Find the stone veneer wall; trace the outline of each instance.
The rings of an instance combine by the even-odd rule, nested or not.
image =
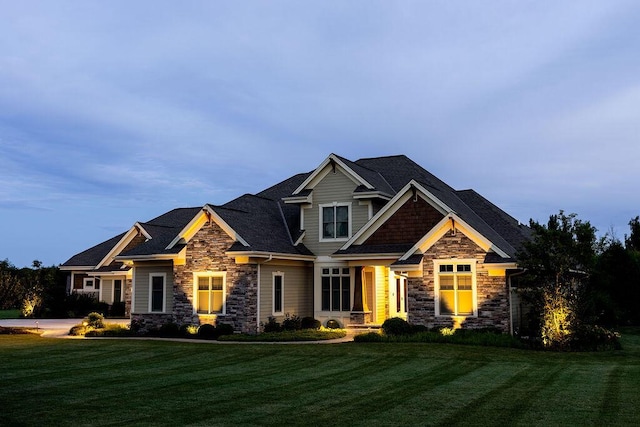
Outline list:
[[[186,249],[186,264],[174,266],[174,302],[173,321],[179,324],[223,323],[232,325],[235,332],[256,333],[258,328],[257,309],[258,299],[257,288],[257,264],[236,264],[234,259],[224,254],[234,242],[217,224],[211,222],[204,225],[189,242]],[[214,316],[194,314],[193,272],[213,271],[226,272],[226,314]]]
[[[454,236],[449,232],[424,254],[423,263],[423,278],[409,278],[408,282],[409,300],[409,308],[408,319],[411,323],[424,325],[428,327],[454,327],[456,319],[445,316],[435,317],[434,260],[458,258],[471,259],[477,259],[476,272],[477,295],[478,317],[458,318],[463,328],[473,328],[494,327],[509,333],[509,303],[508,290],[505,277],[490,277],[483,264],[486,253],[472,241],[462,233],[458,231]]]
[[[132,279],[125,279],[124,284],[124,291],[125,313],[125,317],[129,317],[131,313],[132,293]]]

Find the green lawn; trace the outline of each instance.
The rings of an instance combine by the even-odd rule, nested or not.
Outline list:
[[[0,319],[18,319],[20,316],[20,309],[12,309],[8,310],[0,310]]]
[[[530,425],[640,425],[640,335],[623,335],[623,351],[602,353],[552,353],[510,349],[438,344],[228,344],[131,340],[68,340],[20,336],[0,336],[0,425],[34,426],[131,425]]]

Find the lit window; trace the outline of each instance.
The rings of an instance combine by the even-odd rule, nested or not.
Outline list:
[[[321,240],[340,239],[348,239],[350,236],[350,204],[341,204],[336,203],[329,205],[320,205],[320,229]]]
[[[166,274],[162,273],[150,273],[150,283],[149,288],[150,292],[149,307],[150,312],[165,312],[165,284]]]
[[[350,311],[351,304],[350,301],[350,272],[349,268],[340,268],[334,267],[332,268],[323,268],[321,282],[321,307],[322,311]]]
[[[273,274],[273,295],[272,293],[273,301],[273,315],[279,315],[283,314],[284,300],[284,273],[278,272]]]
[[[202,314],[225,314],[225,277],[224,273],[216,273],[214,274],[195,275],[196,293],[196,301],[197,313]]]
[[[448,261],[435,263],[436,278],[435,282],[436,286],[436,315],[447,316],[465,316],[476,315],[475,292],[475,261],[460,261],[446,260]]]

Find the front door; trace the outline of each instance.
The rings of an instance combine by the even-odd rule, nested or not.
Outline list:
[[[389,284],[389,317],[399,317],[405,319],[407,318],[407,281],[406,277],[395,275],[390,277]]]

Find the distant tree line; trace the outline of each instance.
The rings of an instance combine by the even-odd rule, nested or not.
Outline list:
[[[522,294],[531,307],[528,329],[524,333],[540,337],[545,347],[569,349],[582,343],[608,339],[609,331],[602,329],[630,325],[640,325],[640,312],[637,308],[637,303],[640,299],[640,216],[629,221],[630,231],[621,241],[610,232],[600,239],[596,239],[596,229],[587,221],[580,220],[576,214],[566,214],[561,210],[559,214],[551,215],[546,225],[530,220],[532,239],[524,245],[524,249],[518,256],[519,266],[525,269],[525,274],[521,277],[519,286]]]
[[[15,267],[8,259],[0,261],[0,310],[20,309],[22,317],[49,317],[53,318],[74,317],[80,317],[100,308],[100,304],[91,297],[75,294],[67,295],[67,273],[60,271],[58,266],[45,267],[39,260],[34,260],[31,267],[19,268]]]

